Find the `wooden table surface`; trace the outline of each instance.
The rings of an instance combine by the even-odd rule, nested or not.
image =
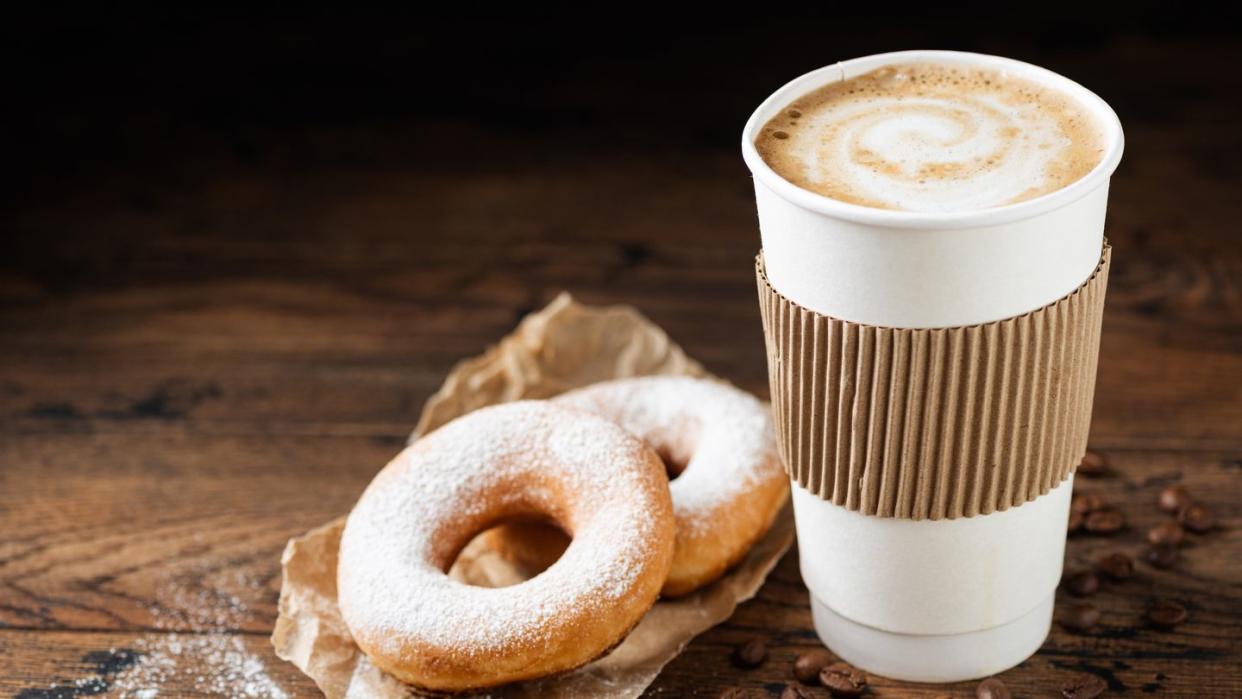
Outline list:
[[[346,512],[376,470],[401,447],[425,400],[457,359],[476,354],[564,289],[588,303],[629,303],[640,309],[714,372],[766,397],[765,362],[751,263],[758,244],[751,184],[733,142],[741,121],[725,123],[686,148],[640,147],[629,141],[428,118],[422,123],[252,131],[225,140],[191,133],[175,155],[144,152],[141,166],[94,172],[54,191],[46,186],[7,209],[0,249],[0,695],[29,699],[96,695],[180,697],[213,696],[318,696],[313,684],[269,649],[280,583],[279,554],[288,538]],[[1002,676],[1018,696],[1056,696],[1062,681],[1080,671],[1102,676],[1116,694],[1183,697],[1242,696],[1242,192],[1239,74],[1222,70],[1238,52],[1228,41],[1134,39],[1085,50],[1017,51],[1082,79],[1116,105],[1126,127],[1127,155],[1113,182],[1107,234],[1115,247],[1090,444],[1111,458],[1113,475],[1078,484],[1121,507],[1129,526],[1112,538],[1070,538],[1066,566],[1077,569],[1109,550],[1141,555],[1147,528],[1164,518],[1152,505],[1161,486],[1180,482],[1218,514],[1218,529],[1189,539],[1177,568],[1159,571],[1140,561],[1134,578],[1093,595],[1104,616],[1097,630],[1077,635],[1056,627],[1037,655]],[[796,653],[816,645],[795,551],[788,553],[755,600],[693,642],[656,680],[652,696],[713,696],[734,685],[780,692]],[[1147,627],[1142,610],[1156,596],[1182,601],[1190,621],[1170,633]],[[873,696],[973,696],[973,682],[937,689],[872,678]],[[757,670],[735,670],[727,658],[735,643],[766,638],[772,656]]]

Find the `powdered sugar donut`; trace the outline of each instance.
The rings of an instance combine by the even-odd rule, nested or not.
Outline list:
[[[788,479],[779,459],[770,412],[765,405],[746,392],[722,383],[685,377],[644,377],[600,383],[563,394],[553,400],[556,404],[586,410],[610,419],[643,440],[661,455],[673,480],[669,483],[676,522],[676,545],[672,566],[661,593],[667,596],[684,595],[716,579],[741,558],[766,531],[788,497]],[[535,567],[547,564],[564,548],[565,538],[548,527],[526,524],[502,526],[488,533],[489,544],[511,559]]]
[[[338,565],[338,599],[343,618],[358,645],[377,666],[407,683],[442,692],[475,689],[566,671],[594,659],[619,642],[653,604],[664,581],[673,553],[674,525],[663,466],[654,451],[607,419],[545,402],[525,401],[477,410],[447,424],[403,451],[376,476],[349,515],[341,540]],[[475,535],[500,520],[515,517],[545,517],[574,536],[560,560],[538,576],[514,586],[493,589],[467,585],[445,574],[461,550]]]

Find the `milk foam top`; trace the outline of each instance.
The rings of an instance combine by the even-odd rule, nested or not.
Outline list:
[[[763,161],[784,179],[801,188],[843,202],[875,208],[914,212],[967,212],[1021,202],[1067,187],[1099,165],[1105,154],[1104,128],[1087,108],[1066,93],[1002,69],[949,62],[913,61],[889,64],[851,78],[834,81],[798,96],[774,114],[754,136],[754,145]]]

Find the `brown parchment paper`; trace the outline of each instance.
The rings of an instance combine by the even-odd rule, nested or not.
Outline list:
[[[1085,454],[1091,418],[1101,325],[1111,253],[1106,242],[1094,273],[1073,292],[1033,312],[985,324],[933,329],[901,329],[866,325],[828,317],[794,303],[770,286],[760,254],[756,267],[778,441],[786,468],[795,482],[823,499],[867,515],[912,519],[952,519],[1002,511],[1040,497],[1068,477]]]
[[[450,373],[441,389],[428,400],[411,440],[477,407],[526,398],[542,398],[605,379],[656,374],[710,376],[659,328],[630,307],[585,307],[563,293],[546,308],[525,318],[517,329],[481,356],[460,362]],[[788,503],[771,528],[739,564],[718,581],[686,597],[659,601],[620,645],[605,656],[569,674],[498,688],[479,696],[514,698],[631,698],[639,696],[694,636],[730,617],[738,604],[752,597],[794,539],[794,526]],[[328,699],[388,699],[421,695],[375,668],[353,642],[336,604],[336,558],[344,516],[289,541],[282,556],[283,579],[278,618],[271,639],[278,656],[292,663],[315,681]],[[520,571],[476,540],[461,554],[450,574],[469,583],[492,586],[515,583],[525,578]]]

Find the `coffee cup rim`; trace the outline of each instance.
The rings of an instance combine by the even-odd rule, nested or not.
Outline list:
[[[899,228],[952,229],[992,226],[1030,218],[1068,205],[1107,183],[1120,161],[1124,147],[1124,135],[1117,114],[1103,99],[1080,84],[1056,72],[1019,60],[979,53],[944,50],[909,50],[870,55],[843,61],[811,71],[790,81],[774,92],[752,113],[742,132],[743,159],[755,178],[778,195],[800,207],[826,215],[868,225]],[[916,212],[875,208],[841,201],[799,187],[777,173],[761,157],[754,143],[756,134],[768,120],[796,98],[826,84],[856,76],[890,64],[917,61],[943,63],[955,63],[1003,70],[1068,94],[1091,112],[1101,124],[1106,145],[1101,161],[1087,174],[1066,186],[1034,198],[1000,206],[956,212]]]

